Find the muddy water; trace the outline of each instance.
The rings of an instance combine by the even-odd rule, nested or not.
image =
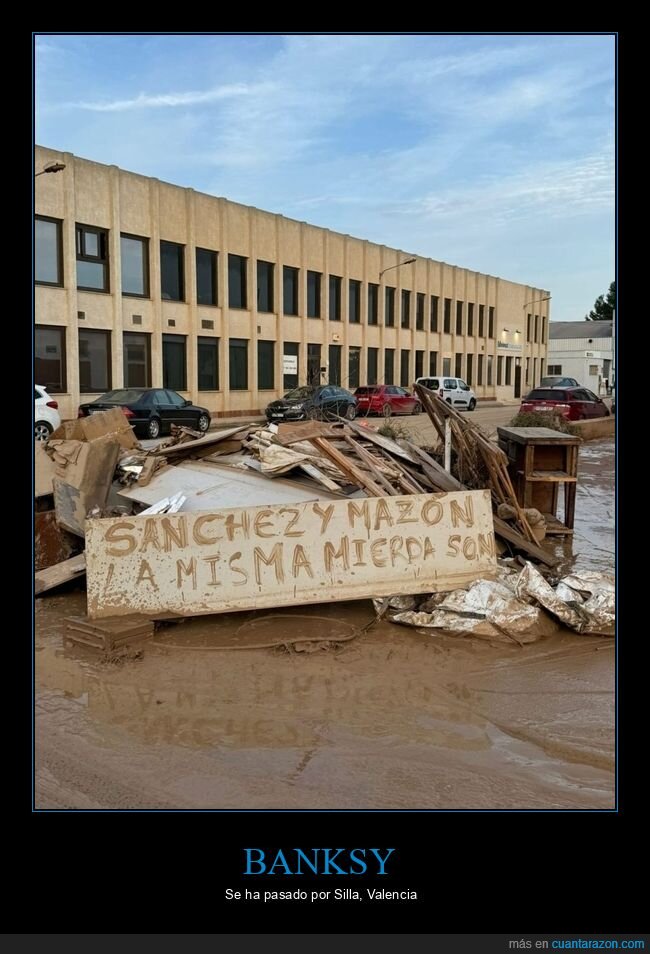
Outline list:
[[[102,663],[85,651],[62,649],[63,617],[85,613],[85,592],[73,589],[36,602],[37,732],[37,806],[41,808],[605,808],[613,806],[613,641],[560,631],[545,640],[521,647],[468,638],[426,634],[382,622],[361,633],[374,616],[370,602],[330,603],[274,613],[240,614],[191,620],[161,628],[140,658],[119,664]],[[582,450],[575,547],[579,566],[611,570],[613,559],[613,443],[588,444]],[[322,641],[332,634],[360,633],[334,650],[292,653],[263,649],[224,650],[216,647],[286,634],[296,629]]]

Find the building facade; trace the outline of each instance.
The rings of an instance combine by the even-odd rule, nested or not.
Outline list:
[[[604,394],[607,387],[614,387],[614,344],[613,331],[614,321],[602,320],[598,321],[563,322],[551,322],[549,328],[548,365],[548,374],[559,374],[575,378],[581,384],[596,394]]]
[[[352,390],[360,384],[386,383],[410,387],[417,377],[432,374],[463,377],[481,399],[516,400],[546,372],[549,292],[394,249],[64,153],[36,147],[36,170],[52,162],[65,163],[65,170],[35,178],[35,380],[57,396],[63,417],[76,417],[78,404],[115,387],[167,386],[222,417],[259,413],[269,402],[298,384],[332,382]]]

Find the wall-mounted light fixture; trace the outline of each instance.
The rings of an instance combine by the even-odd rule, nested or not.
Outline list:
[[[387,271],[391,269],[401,267],[399,266],[410,264],[415,262],[417,258],[412,258],[388,267],[380,271],[379,275],[379,279],[381,279],[382,275]]]

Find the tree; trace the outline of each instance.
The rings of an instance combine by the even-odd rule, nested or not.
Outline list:
[[[589,314],[585,316],[585,320],[612,320],[616,303],[615,282],[611,282],[610,286],[606,297],[601,295],[596,300],[592,310]]]

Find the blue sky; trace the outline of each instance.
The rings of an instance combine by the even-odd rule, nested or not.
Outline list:
[[[611,36],[369,35],[104,35],[38,34],[35,41],[36,143],[92,159],[454,264],[551,290],[552,320],[581,320],[614,278],[615,39]]]

